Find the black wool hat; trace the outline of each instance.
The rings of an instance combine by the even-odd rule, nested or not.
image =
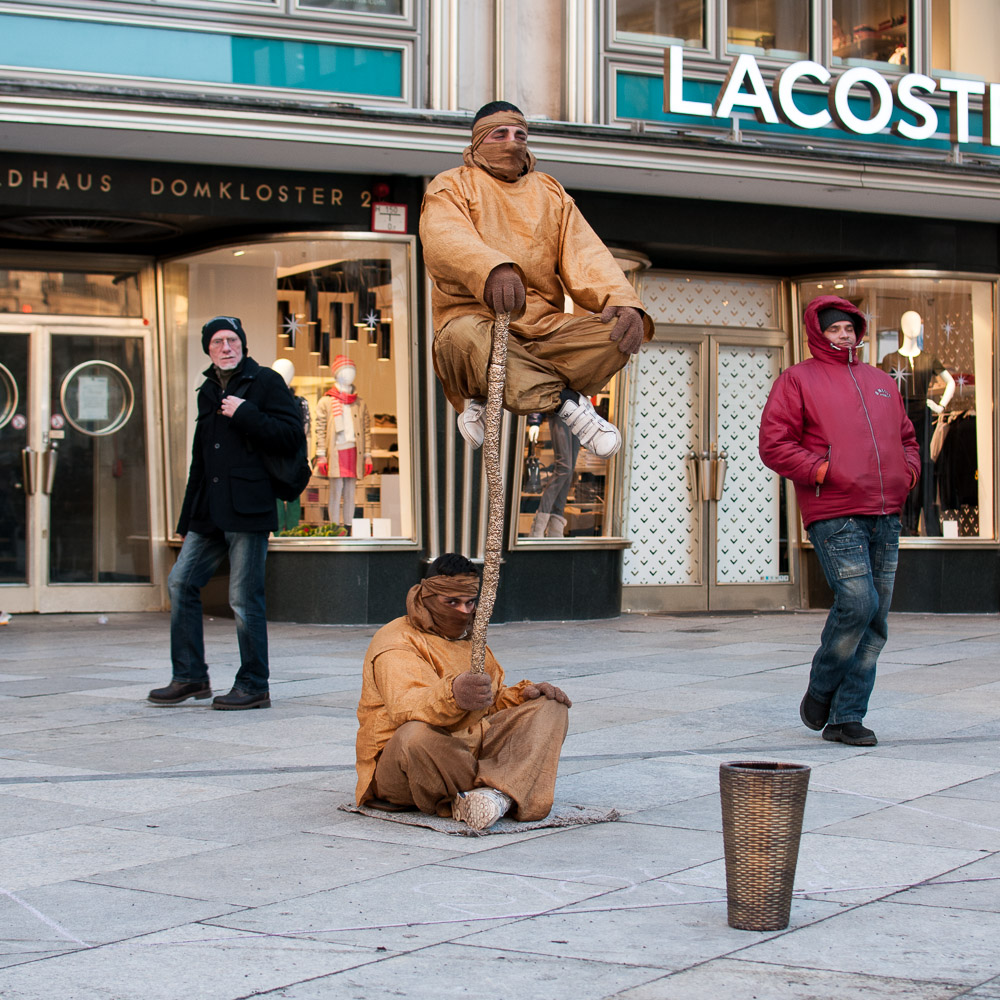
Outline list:
[[[857,333],[856,317],[842,310],[835,308],[828,308],[818,311],[817,316],[821,331],[825,331],[833,324],[840,321],[846,321],[851,323]]]
[[[207,322],[202,329],[202,340],[204,353],[208,354],[209,343],[213,334],[221,330],[234,331],[240,339],[244,354],[246,353],[247,347],[246,335],[239,318],[228,316],[217,316]]]

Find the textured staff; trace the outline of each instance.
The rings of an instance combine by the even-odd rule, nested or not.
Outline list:
[[[494,605],[499,578],[503,525],[503,486],[500,462],[500,434],[505,380],[509,325],[509,312],[496,316],[490,360],[487,371],[487,396],[484,443],[484,458],[487,475],[488,497],[488,511],[482,587],[473,622],[471,641],[471,671],[477,674],[485,670],[486,632]]]

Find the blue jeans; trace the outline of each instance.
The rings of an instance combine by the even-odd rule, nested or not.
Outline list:
[[[580,445],[579,440],[561,419],[557,418],[554,413],[547,416],[554,459],[551,477],[542,494],[538,509],[539,513],[554,513],[562,517],[573,476]]]
[[[841,517],[815,522],[807,530],[826,578],[834,593],[834,601],[823,630],[819,648],[813,658],[809,681],[809,693],[814,699],[830,703],[829,724],[863,721],[874,684],[877,658],[887,639],[887,622],[897,564],[900,518],[896,515]]]
[[[200,592],[228,553],[230,563],[229,603],[235,615],[241,665],[233,684],[251,694],[267,692],[269,675],[265,597],[265,564],[269,532],[218,532],[208,535],[188,531],[177,561],[167,578],[171,604],[171,655],[174,680],[186,683],[208,680],[208,669],[204,656],[203,616]]]

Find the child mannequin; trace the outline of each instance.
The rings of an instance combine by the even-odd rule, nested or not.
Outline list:
[[[329,515],[331,522],[337,523],[342,501],[344,513],[338,522],[349,528],[353,524],[356,479],[372,471],[370,419],[367,407],[354,390],[355,364],[344,355],[338,355],[333,362],[334,385],[321,398],[316,409],[316,470],[319,475],[328,477],[330,482]]]

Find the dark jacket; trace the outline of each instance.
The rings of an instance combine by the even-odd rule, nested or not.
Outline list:
[[[765,465],[793,482],[804,524],[842,516],[897,514],[920,473],[920,455],[914,432],[894,380],[880,369],[859,361],[859,347],[844,350],[833,346],[821,333],[817,312],[833,306],[854,317],[859,346],[867,328],[864,316],[852,303],[834,296],[814,298],[805,311],[806,332],[812,357],[788,368],[776,379],[762,414],[759,437],[759,454]],[[823,484],[817,485],[816,472],[824,461],[830,462]]]
[[[213,365],[205,371],[206,381],[199,387],[197,398],[198,411],[188,483],[177,527],[178,534],[184,535],[190,530],[206,534],[218,529],[225,531],[272,531],[277,529],[276,500],[269,477],[259,457],[260,450],[279,455],[293,452],[302,432],[301,412],[280,375],[247,356],[231,377],[225,393]],[[230,419],[217,411],[225,394],[242,396],[244,400]]]

